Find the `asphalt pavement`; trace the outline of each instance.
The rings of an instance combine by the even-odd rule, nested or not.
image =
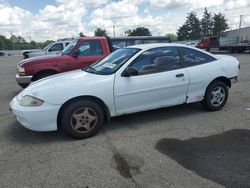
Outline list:
[[[0,187],[113,187],[188,187],[192,188],[209,187],[234,187],[246,188],[250,186],[250,54],[235,54],[241,64],[239,81],[230,89],[228,102],[222,110],[217,112],[205,112],[198,103],[183,105],[113,118],[110,124],[105,126],[96,136],[85,140],[74,140],[68,137],[61,132],[50,132],[42,133],[30,131],[21,126],[9,110],[9,101],[22,90],[15,82],[16,66],[22,57],[0,57],[0,64]]]

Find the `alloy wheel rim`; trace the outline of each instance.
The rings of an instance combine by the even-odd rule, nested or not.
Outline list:
[[[98,118],[96,112],[91,108],[87,107],[83,107],[81,108],[80,108],[75,111],[74,112],[71,117],[71,126],[73,129],[75,131],[79,133],[85,133],[89,132],[95,128],[97,123]]]
[[[211,93],[210,100],[212,105],[217,107],[219,106],[224,102],[226,94],[224,93],[226,93],[224,88],[219,86],[219,87],[214,88],[212,92]]]

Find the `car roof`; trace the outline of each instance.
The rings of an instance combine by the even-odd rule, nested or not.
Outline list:
[[[89,40],[102,39],[106,39],[106,37],[102,36],[95,36],[93,37],[80,37],[77,39],[83,40],[87,40],[85,39]]]
[[[143,44],[130,46],[124,47],[127,48],[138,48],[142,50],[148,50],[153,48],[164,47],[183,47],[191,49],[198,51],[199,51],[206,54],[211,56],[217,59],[218,58],[214,55],[204,50],[191,46],[185,45],[187,44],[171,43],[152,43],[148,44]]]
[[[130,46],[127,47],[130,48],[138,48],[144,50],[152,48],[161,47],[171,47],[169,46],[174,47],[172,46],[177,47],[187,47],[187,45],[180,44],[174,43],[152,43],[148,44],[142,44]]]

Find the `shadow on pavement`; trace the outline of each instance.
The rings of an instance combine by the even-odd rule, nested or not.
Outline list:
[[[199,138],[192,138],[188,140],[168,139],[162,139],[158,141],[155,148],[160,152],[166,155],[176,161],[181,165],[186,168],[193,171],[197,174],[202,177],[213,181],[225,186],[229,188],[237,188],[235,187],[245,188],[250,187],[250,130],[238,129],[234,129],[220,134],[207,137]]]
[[[191,104],[187,105],[182,105],[173,107],[165,108],[154,110],[143,112],[112,118],[110,125],[103,126],[103,130],[98,133],[95,137],[104,133],[102,131],[111,131],[115,129],[120,129],[127,128],[136,129],[140,126],[148,126],[144,123],[149,123],[149,125],[154,124],[156,121],[188,116],[193,114],[208,113],[203,110],[199,104]],[[10,129],[7,133],[9,138],[14,141],[14,140],[20,144],[30,143],[35,144],[47,143],[51,142],[55,142],[74,141],[74,140],[65,134],[61,131],[49,132],[37,132],[31,131],[25,128],[20,124],[16,120],[15,123],[11,124]]]

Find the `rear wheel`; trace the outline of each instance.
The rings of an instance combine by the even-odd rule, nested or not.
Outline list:
[[[73,102],[66,106],[62,113],[61,120],[62,129],[69,135],[74,138],[79,139],[87,138],[92,136],[96,134],[98,132],[102,125],[104,120],[104,116],[102,108],[96,103],[90,100],[79,100],[74,102]]]
[[[228,97],[228,88],[226,84],[224,82],[220,81],[216,81],[212,83],[208,86],[208,87],[206,91],[205,97],[201,103],[203,107],[207,110],[212,111],[216,111],[221,109],[222,108],[223,108],[227,101]]]

